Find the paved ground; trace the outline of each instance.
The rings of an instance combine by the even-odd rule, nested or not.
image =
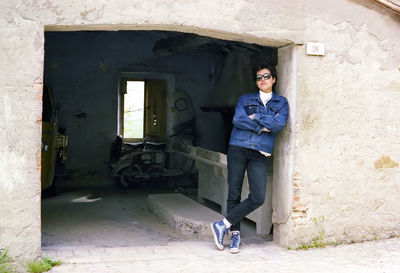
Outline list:
[[[44,199],[42,206],[42,232],[43,238],[42,257],[46,256],[63,261],[63,265],[55,267],[51,272],[85,273],[130,272],[297,272],[380,272],[390,273],[400,272],[400,238],[371,242],[303,251],[288,250],[272,243],[268,237],[260,237],[254,234],[251,225],[244,230],[241,254],[233,255],[226,251],[218,251],[213,244],[211,237],[209,241],[192,239],[176,233],[157,218],[147,212],[144,202],[148,189],[126,191],[107,189],[76,190],[64,193],[55,198]],[[164,189],[165,193],[172,189]]]
[[[263,245],[244,245],[241,253],[234,255],[226,251],[217,251],[210,242],[192,241],[174,242],[164,246],[104,248],[89,247],[48,249],[42,254],[58,258],[64,261],[63,265],[54,268],[51,272],[97,273],[102,272],[192,272],[319,272],[346,272],[375,273],[382,272],[391,273],[400,272],[400,239],[393,239],[385,241],[372,242],[304,251],[289,251],[270,243]]]

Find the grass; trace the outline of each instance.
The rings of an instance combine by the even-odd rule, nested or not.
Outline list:
[[[312,242],[308,244],[304,243],[304,242],[299,246],[295,249],[298,250],[303,249],[307,250],[311,248],[325,248],[326,246],[326,244],[322,233],[320,232],[318,233],[321,234],[317,237],[313,238]]]
[[[319,227],[318,235],[314,237],[310,243],[302,243],[294,249],[299,250],[307,250],[311,248],[325,248],[327,244],[328,245],[332,245],[335,243],[326,243],[325,240],[325,231],[324,229],[325,217],[323,216],[318,219],[314,217],[313,220],[315,224]],[[292,249],[289,245],[288,250]]]
[[[40,260],[34,260],[27,262],[27,268],[28,272],[33,273],[40,273],[49,271],[52,267],[56,266],[61,264],[61,261],[54,261],[47,257],[44,258]]]
[[[44,258],[39,260],[35,260],[29,261],[26,264],[26,268],[28,272],[33,273],[40,273],[49,271],[52,267],[56,266],[61,264],[61,261],[54,261],[51,259],[47,257]],[[0,273],[16,273],[15,269],[11,266],[14,261],[8,256],[8,248],[1,248],[0,251]]]
[[[11,267],[10,263],[12,262],[11,258],[7,255],[8,251],[8,249],[6,248],[4,249],[0,249],[0,273],[13,273],[15,272],[13,268]]]

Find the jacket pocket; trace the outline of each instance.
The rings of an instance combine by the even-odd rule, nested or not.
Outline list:
[[[267,112],[268,111],[269,113],[273,112],[271,113],[277,114],[283,106],[283,103],[272,103],[268,104]]]
[[[247,103],[246,105],[245,103],[245,107],[244,105],[246,113],[248,116],[256,113],[257,112],[257,108],[258,104],[251,103]]]

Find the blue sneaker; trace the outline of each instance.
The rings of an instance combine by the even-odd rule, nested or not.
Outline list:
[[[222,220],[221,221],[215,222],[210,224],[212,233],[214,238],[214,241],[216,245],[219,250],[224,250],[223,240],[225,235],[228,231],[228,229],[225,225]]]
[[[229,248],[229,252],[233,254],[236,254],[240,252],[240,233],[238,232],[233,231],[232,234],[232,238],[231,236],[232,241]]]

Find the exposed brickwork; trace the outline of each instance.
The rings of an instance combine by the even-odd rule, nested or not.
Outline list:
[[[293,198],[292,215],[293,225],[295,226],[300,224],[303,219],[307,217],[307,213],[308,209],[306,204],[302,203],[301,202],[300,191],[301,193],[301,174],[297,172],[294,174],[293,181]]]

